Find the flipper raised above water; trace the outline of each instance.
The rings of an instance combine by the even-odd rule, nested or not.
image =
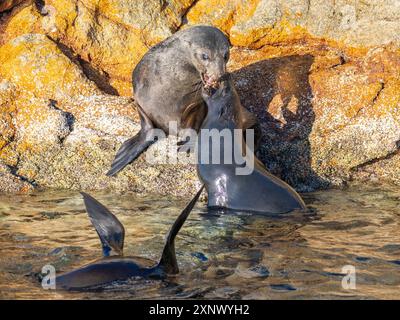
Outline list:
[[[141,121],[141,128],[139,132],[133,137],[127,140],[122,144],[117,153],[115,157],[111,166],[111,169],[107,172],[106,176],[114,176],[129,164],[133,162],[136,158],[152,144],[155,142],[151,137],[151,134],[149,134],[154,127],[151,121],[143,111],[137,103],[136,105]]]
[[[194,197],[180,214],[174,223],[169,232],[167,236],[165,245],[162,254],[162,256],[158,265],[158,266],[163,268],[166,273],[171,274],[178,274],[179,270],[176,258],[174,241],[177,234],[186,220],[189,214],[193,208],[204,188],[204,184]]]
[[[115,253],[119,255],[123,255],[123,250],[125,231],[123,226],[117,218],[103,205],[95,199],[89,195],[83,192],[81,192],[84,199],[85,206],[90,219],[98,234],[102,244],[103,251],[103,255],[106,257],[110,255],[111,253]]]
[[[162,256],[159,262],[152,265],[144,264],[142,258],[122,256],[122,252],[125,232],[123,226],[111,212],[95,199],[88,194],[82,193],[89,216],[101,240],[105,257],[71,271],[56,276],[56,285],[57,289],[71,290],[83,290],[97,288],[115,281],[123,281],[133,277],[139,277],[157,279],[163,279],[170,274],[176,274],[179,270],[176,260],[174,242],[176,236],[192,209],[200,194],[203,189],[203,186],[177,218],[168,234]],[[112,250],[121,255],[108,256]]]

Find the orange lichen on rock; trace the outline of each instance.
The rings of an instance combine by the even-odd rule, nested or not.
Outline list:
[[[258,0],[253,0],[244,2],[239,0],[200,0],[196,4],[188,13],[186,17],[188,21],[188,25],[205,24],[212,25],[217,27],[226,33],[229,34],[232,27],[235,23],[235,19],[242,13],[249,15],[250,8],[255,8],[254,4],[258,2]]]
[[[13,83],[19,90],[23,90],[27,94],[33,95],[37,97],[45,97],[49,99],[59,99],[66,95],[70,96],[83,95],[90,95],[98,92],[96,86],[84,76],[83,72],[70,60],[63,54],[56,44],[43,35],[37,34],[27,34],[14,39],[0,47],[0,77]]]
[[[35,10],[33,6],[27,6],[14,14],[14,16],[5,24],[4,29],[0,38],[1,43],[5,43],[21,35],[38,32],[40,31],[40,14]]]
[[[131,74],[133,69],[150,46],[166,38],[182,24],[181,18],[186,9],[192,4],[192,0],[162,2],[154,0],[143,2],[111,1],[107,0],[97,1],[92,0],[78,1],[50,0],[45,2],[50,9],[48,15],[41,20],[46,19],[46,25],[47,33],[53,38],[61,42],[77,55],[101,73],[103,77],[117,93],[127,96],[131,96]]]

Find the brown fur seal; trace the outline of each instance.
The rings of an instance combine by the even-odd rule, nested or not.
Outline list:
[[[209,111],[200,131],[198,143],[198,160],[197,171],[208,192],[208,208],[224,208],[234,210],[277,214],[289,212],[296,209],[305,209],[306,207],[300,195],[286,183],[268,172],[262,162],[255,157],[251,150],[247,150],[248,160],[244,159],[243,152],[246,145],[243,140],[243,128],[238,120],[238,114],[242,108],[239,97],[229,76],[226,76],[226,80],[222,81],[219,87],[216,91],[203,90],[203,96]],[[239,134],[235,135],[235,129],[240,129]]]
[[[225,35],[217,28],[209,26],[196,26],[178,32],[153,47],[146,53],[133,72],[134,99],[141,119],[141,129],[138,134],[124,142],[118,151],[107,175],[112,177],[134,160],[148,147],[153,143],[152,129],[156,128],[161,129],[168,134],[177,134],[177,132],[170,132],[169,124],[173,121],[177,123],[177,131],[187,128],[199,129],[207,113],[207,109],[201,94],[201,87],[217,87],[220,80],[226,73],[226,64],[229,58],[229,42]],[[253,115],[245,109],[241,107],[240,118],[246,128],[256,126],[257,121]]]

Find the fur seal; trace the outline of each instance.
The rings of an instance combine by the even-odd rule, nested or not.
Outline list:
[[[225,161],[227,155],[232,159],[236,159],[234,149],[239,151],[241,158],[244,150],[243,133],[237,136],[239,140],[234,138],[234,129],[244,129],[237,120],[238,110],[242,109],[239,97],[229,76],[227,76],[216,91],[210,94],[210,90],[203,89],[202,95],[208,107],[208,113],[201,128],[198,140],[198,148],[197,155],[198,159],[197,170],[200,179],[204,184],[208,193],[208,207],[230,209],[240,211],[260,212],[273,214],[290,212],[295,209],[306,209],[305,203],[296,191],[286,183],[268,172],[262,162],[251,153],[252,169],[250,174],[238,175],[236,169],[243,169],[244,161]],[[219,142],[209,136],[203,136],[203,129],[213,130],[219,134],[223,131],[232,133],[227,136],[232,147],[228,150],[225,146],[225,135],[223,144],[218,136]],[[204,148],[205,144],[210,142],[218,145],[212,145],[206,151]],[[218,148],[220,153],[214,154]]]
[[[135,136],[124,142],[118,151],[107,175],[114,176],[127,165],[132,162],[147,148],[154,142],[151,132],[155,128],[161,129],[167,134],[177,134],[182,128],[191,128],[198,131],[207,113],[207,108],[202,98],[201,91],[202,86],[216,88],[220,80],[226,73],[226,64],[229,58],[230,43],[226,37],[219,29],[209,26],[195,26],[184,30],[179,31],[151,48],[143,57],[133,71],[132,75],[134,103],[138,110],[141,121],[141,129]],[[242,107],[240,119],[246,127],[252,127],[257,125],[257,120],[250,112]],[[169,125],[172,121],[177,124],[176,129],[171,129]]]
[[[147,259],[123,256],[123,250],[125,230],[123,226],[117,218],[104,206],[88,194],[82,193],[87,211],[91,221],[99,236],[103,250],[103,258],[72,271],[56,276],[55,282],[56,289],[69,290],[88,290],[92,288],[97,288],[115,281],[122,280],[126,280],[131,277],[138,277],[158,279],[163,279],[169,274],[177,274],[179,271],[176,259],[174,241],[176,236],[198,199],[204,187],[203,185],[201,188],[178,217],[169,231],[160,261],[152,266],[145,266],[143,262],[149,265]],[[117,255],[109,256],[112,252]]]

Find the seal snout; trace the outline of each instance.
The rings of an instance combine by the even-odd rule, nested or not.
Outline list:
[[[221,77],[219,76],[214,75],[210,75],[206,73],[201,73],[201,76],[204,87],[211,88],[218,88],[220,80]]]

